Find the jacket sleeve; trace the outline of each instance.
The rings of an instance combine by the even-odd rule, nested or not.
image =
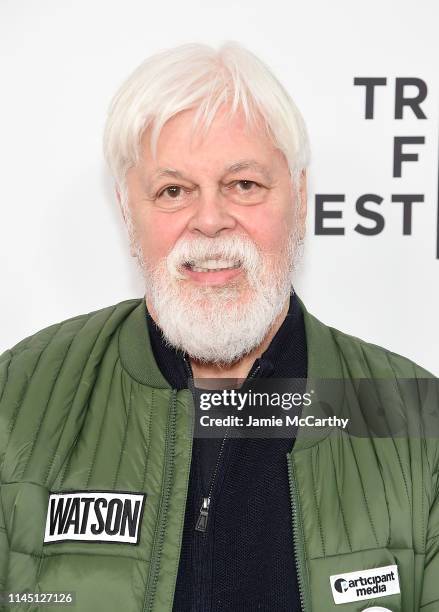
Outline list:
[[[431,507],[427,529],[427,533],[426,548],[424,564],[424,577],[421,601],[421,608],[422,612],[434,612],[439,610],[439,486],[436,486],[436,493],[435,498]]]
[[[5,582],[6,578],[7,566],[9,554],[9,546],[4,521],[2,506],[0,501],[0,591],[5,590]],[[0,486],[0,494],[1,492],[1,484]]]
[[[4,512],[3,513],[1,490],[2,486],[1,477],[4,449],[0,447],[0,591],[5,590],[5,585],[7,570],[9,555],[9,546],[7,534],[5,527]],[[3,416],[3,405],[2,400],[4,397],[9,366],[11,358],[11,353],[8,351],[0,356],[0,427],[5,427]]]
[[[439,608],[439,440],[438,435],[439,413],[439,380],[435,377],[434,391],[426,405],[426,413],[430,415],[433,420],[426,430],[431,435],[426,434],[424,441],[427,455],[426,459],[429,466],[432,481],[429,496],[430,501],[426,535],[424,566],[424,575],[420,611],[425,612],[436,612]]]

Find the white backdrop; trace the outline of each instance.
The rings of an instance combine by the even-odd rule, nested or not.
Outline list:
[[[437,256],[438,176],[438,110],[439,6],[436,1],[376,0],[360,3],[350,0],[234,1],[171,0],[155,3],[137,0],[108,0],[104,2],[47,0],[0,0],[0,52],[1,70],[0,155],[2,206],[0,248],[2,283],[0,352],[47,325],[142,294],[142,286],[128,244],[101,151],[101,139],[107,106],[117,87],[145,57],[161,49],[192,41],[217,44],[229,39],[241,42],[267,62],[286,86],[305,116],[311,140],[312,161],[309,173],[309,213],[306,252],[295,288],[313,313],[327,323],[411,358],[439,375],[439,260]],[[402,119],[395,119],[395,79],[418,78],[425,82],[429,92],[420,107],[426,118],[420,119],[407,107]],[[344,227],[345,235],[315,235],[315,202],[316,194],[343,194],[344,201],[324,205],[325,210],[341,210],[342,218],[325,219],[324,227]],[[384,218],[384,229],[376,235],[364,236],[353,229],[358,224],[371,229],[377,225],[356,213],[356,200],[365,193],[382,197],[381,203],[365,204]],[[394,137],[423,136],[425,143],[402,146],[405,154],[417,154],[417,160],[402,162],[402,177],[392,177]],[[375,88],[374,119],[365,119],[365,87],[354,85],[354,78],[387,78],[387,85]],[[413,203],[411,235],[403,235],[403,205],[391,200],[394,194],[421,194],[425,201]],[[415,96],[417,88],[408,86],[404,90],[406,97]]]

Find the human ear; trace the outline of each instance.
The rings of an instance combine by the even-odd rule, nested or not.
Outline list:
[[[137,257],[137,252],[135,248],[133,236],[133,229],[131,221],[128,217],[126,206],[127,204],[123,205],[121,193],[119,188],[116,184],[115,189],[116,195],[119,205],[120,210],[128,233],[130,245],[130,255],[133,257]]]
[[[122,199],[120,190],[118,186],[116,184],[115,187],[115,191],[120,210],[122,214],[125,224],[127,224],[126,212],[124,207],[122,203]]]
[[[298,179],[300,183],[299,190],[298,189],[299,200],[296,204],[298,207],[298,213],[299,237],[302,242],[305,238],[306,228],[307,204],[307,178],[306,169],[302,169]]]

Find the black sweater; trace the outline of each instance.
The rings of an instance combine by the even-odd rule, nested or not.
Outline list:
[[[219,462],[212,492],[207,529],[205,533],[195,530],[203,497],[207,495],[223,439],[205,439],[196,437],[193,441],[193,448],[181,552],[173,608],[174,612],[297,612],[301,612],[293,545],[292,518],[286,458],[295,441],[291,438],[226,438]],[[288,314],[266,351],[253,365],[248,376],[284,378],[307,378],[307,350],[303,316],[296,298],[292,293]],[[160,329],[148,314],[147,320],[153,352],[160,370],[174,389],[188,388],[188,373],[183,354],[165,343]]]

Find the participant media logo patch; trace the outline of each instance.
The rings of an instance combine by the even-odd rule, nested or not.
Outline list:
[[[49,496],[49,501],[46,521],[44,543],[49,543],[63,541],[92,541],[137,544],[140,536],[140,526],[146,495],[145,493],[138,493],[114,491],[69,491],[71,492],[53,493]]]
[[[341,604],[358,601],[366,599],[381,597],[400,593],[399,577],[397,565],[391,565],[382,567],[363,570],[330,576],[330,583],[335,604]]]

